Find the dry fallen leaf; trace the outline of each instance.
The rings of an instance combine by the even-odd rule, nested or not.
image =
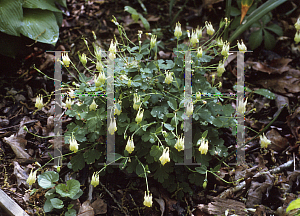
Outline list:
[[[17,179],[17,183],[19,187],[22,183],[25,185],[27,185],[26,181],[29,176],[28,175],[24,169],[17,163],[19,162],[14,161],[13,163],[14,167],[14,171],[13,173],[16,177]]]
[[[275,59],[271,61],[267,64],[267,63],[256,62],[252,62],[248,61],[245,63],[250,63],[248,64],[252,65],[252,68],[258,71],[265,72],[269,74],[273,73],[277,74],[281,74],[284,72],[289,70],[290,68],[288,65],[288,63],[292,61],[292,59],[282,58],[278,59]]]
[[[82,204],[80,208],[77,216],[94,216],[95,214],[94,215],[94,210],[90,205],[90,201],[88,200],[86,201]]]
[[[26,145],[27,145],[27,140],[24,139],[20,137],[15,137],[15,135],[11,135],[10,137],[4,137],[3,140],[5,143],[9,144],[16,156],[16,158],[27,159],[31,158],[30,157],[30,155],[24,150]]]
[[[274,129],[272,129],[266,133],[266,137],[270,140],[271,140],[271,144],[267,147],[277,152],[281,152],[286,149],[289,145],[288,139],[284,137],[282,137],[278,131]]]
[[[98,197],[91,205],[91,206],[94,210],[94,212],[96,215],[101,214],[106,214],[107,212],[107,205],[104,201],[104,200]]]

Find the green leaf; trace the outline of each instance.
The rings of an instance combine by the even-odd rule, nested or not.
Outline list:
[[[264,28],[267,29],[273,32],[279,36],[282,36],[283,34],[282,28],[276,24],[271,24],[273,25],[270,25]]]
[[[159,158],[162,154],[162,152],[159,147],[160,146],[154,145],[151,147],[150,154],[150,155],[156,159],[157,160],[159,160]]]
[[[48,213],[46,212],[51,212],[53,209],[53,205],[51,203],[50,199],[47,199],[44,205],[44,207],[43,207],[45,212]]]
[[[250,48],[253,50],[260,46],[262,42],[263,38],[262,33],[262,29],[259,30],[254,32],[250,35],[249,40]]]
[[[65,214],[65,216],[76,216],[77,214],[76,215],[76,210],[74,209],[69,209]]]
[[[63,201],[57,198],[52,198],[54,199],[50,199],[50,201],[53,207],[57,209],[60,209],[64,207]]]
[[[239,9],[235,7],[231,7],[230,15],[233,16],[237,16],[241,14],[240,10]]]
[[[269,99],[274,100],[276,99],[276,95],[274,93],[267,89],[257,89],[259,90],[255,90],[254,93],[261,95]]]
[[[136,14],[137,16],[138,13],[135,9],[129,6],[125,6],[124,9],[124,11],[126,11],[130,13],[131,14]]]
[[[61,12],[55,5],[55,0],[39,1],[41,0],[25,0],[23,4],[23,8],[27,8],[38,9],[47,10],[55,12]]]
[[[98,150],[94,149],[91,149],[87,151],[83,154],[86,162],[87,164],[91,164],[95,162],[95,160],[98,160],[100,158],[101,154]]]
[[[166,128],[170,131],[173,131],[175,128],[170,125],[172,124],[165,123],[164,126]]]
[[[206,174],[207,170],[207,167],[205,166],[200,166],[202,167],[197,167],[196,166],[195,171],[201,174]]]
[[[203,132],[202,137],[203,138],[205,139],[208,133],[208,130],[207,130]]]
[[[59,27],[57,24],[56,18],[53,12],[52,11],[48,11],[37,9],[30,9],[24,8],[26,9],[23,9],[24,14],[23,19],[23,24],[20,31],[23,35],[34,40],[36,40],[40,42],[55,45],[58,39],[59,33]]]
[[[0,31],[10,35],[16,36],[20,36],[20,30],[22,23],[23,15],[22,2],[24,1],[18,0],[13,0],[15,1],[7,0],[1,0],[0,3]]]
[[[142,23],[146,30],[149,30],[150,29],[150,25],[148,21],[142,16],[143,15],[139,13],[138,16],[139,14],[139,18],[140,18]]]
[[[79,181],[75,180],[76,179],[72,179],[67,181],[67,185],[63,184],[60,184],[56,186],[56,192],[62,196],[63,197],[68,197],[72,198],[78,193],[80,189],[80,185]]]
[[[43,173],[38,176],[38,182],[39,186],[45,189],[50,188],[55,186],[56,185],[52,182],[57,182],[59,179],[59,174],[54,171],[48,171]]]
[[[273,49],[274,48],[276,44],[276,40],[274,36],[267,31],[266,30],[262,30],[264,31],[264,40],[265,48],[269,50]]]
[[[70,163],[71,161],[73,171],[75,171],[75,172],[84,168],[85,166],[85,161],[84,157],[82,153],[77,153],[74,157],[73,156],[71,160]]]
[[[83,193],[83,192],[80,188],[77,194],[76,193],[73,197],[69,197],[74,200],[75,200],[79,198]]]
[[[300,198],[298,198],[298,199],[291,201],[289,205],[286,210],[286,212],[288,212],[295,209],[300,208]]]
[[[167,102],[171,109],[176,110],[177,108],[177,101],[173,98],[169,98],[169,102],[168,100]]]

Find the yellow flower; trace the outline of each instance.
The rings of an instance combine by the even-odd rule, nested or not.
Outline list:
[[[111,60],[115,60],[113,59],[117,56],[115,55],[117,50],[116,49],[117,42],[113,43],[113,40],[112,40],[110,45],[109,52],[110,52],[109,57]]]
[[[199,151],[202,153],[200,154],[205,154],[206,155],[208,151],[208,140],[207,140],[203,138],[201,139],[201,143],[199,149]]]
[[[202,30],[201,27],[200,29],[198,25],[196,31],[197,37],[199,40],[202,36]]]
[[[217,74],[220,78],[221,77],[225,70],[224,63],[221,61],[220,61],[218,66],[217,69]]]
[[[300,31],[297,31],[295,35],[294,40],[296,43],[297,45],[300,41]]]
[[[125,149],[130,155],[134,150],[134,146],[135,148],[132,136],[131,139],[129,136],[127,143],[127,144],[125,148]]]
[[[30,174],[27,180],[26,181],[30,186],[34,183],[36,182],[36,173],[37,171],[32,172],[32,169],[30,173]]]
[[[178,40],[180,36],[182,36],[181,24],[178,22],[176,25],[174,35]]]
[[[179,137],[177,140],[177,141],[174,147],[179,151],[184,150],[184,137]]]
[[[169,72],[164,72],[166,73],[165,82],[167,84],[168,84],[172,83],[173,79],[172,74],[174,73],[171,72],[167,73]]]
[[[92,176],[91,185],[93,185],[95,187],[99,185],[99,175],[98,175],[94,172]]]
[[[111,120],[108,130],[111,135],[113,135],[115,131],[117,131],[116,121],[115,118],[112,120]]]
[[[242,40],[241,39],[241,43],[240,44],[238,40],[238,48],[240,52],[245,53],[247,50],[247,48]]]
[[[243,99],[245,98],[240,98],[240,100],[238,102],[237,112],[241,114],[241,115],[245,115],[244,114],[246,110],[246,108],[247,100],[248,99],[247,97],[245,101],[243,104]]]
[[[221,37],[219,38],[218,38],[216,42],[217,42],[217,46],[221,48],[222,46],[223,48],[223,41]]]
[[[295,22],[295,27],[297,31],[300,30],[300,16],[297,20],[296,24]]]
[[[79,55],[80,60],[83,65],[86,66],[87,62],[86,54],[84,52],[81,56]]]
[[[43,108],[41,107],[45,106],[43,104],[43,100],[41,95],[39,95],[36,99],[35,107],[39,108],[37,109],[39,110]]]
[[[229,43],[228,42],[224,42],[223,45],[221,53],[224,57],[227,57],[229,54]]]
[[[150,45],[150,49],[154,48],[156,44],[157,38],[157,36],[156,35],[152,35],[151,38]]]
[[[93,101],[92,103],[89,107],[90,112],[91,111],[94,110],[95,111],[98,105],[96,104],[94,100]]]
[[[104,72],[103,71],[99,73],[98,78],[96,74],[94,78],[95,84],[95,86],[98,87],[104,84],[106,80],[106,77]]]
[[[69,67],[70,61],[68,54],[69,53],[62,53],[62,60],[63,64],[67,67]]]
[[[101,61],[102,55],[101,56],[101,51],[100,47],[99,47],[96,45],[94,45],[94,53],[96,57],[97,60],[100,61]]]
[[[188,102],[187,106],[187,110],[186,113],[187,117],[190,117],[193,113],[193,102]]]
[[[152,201],[152,194],[149,193],[149,190],[148,192],[148,196],[146,190],[145,192],[144,200],[143,204],[148,207],[151,207],[153,202]]]
[[[68,98],[66,101],[66,106],[69,110],[71,107],[71,106],[73,103],[71,99],[72,98]]]
[[[215,31],[211,23],[208,23],[206,20],[205,25],[207,30],[207,34],[209,35],[213,35]]]
[[[134,99],[133,97],[134,104],[133,105],[133,109],[138,110],[140,105],[141,104],[137,104],[140,103],[140,96],[137,95],[137,93],[134,93]]]
[[[198,39],[197,34],[195,30],[192,30],[192,34],[190,40],[190,41],[193,46],[197,45],[195,44],[198,43],[199,40]]]
[[[197,57],[200,58],[202,57],[203,53],[202,47],[199,47],[197,51]]]
[[[168,147],[164,149],[163,152],[163,153],[159,159],[160,160],[162,165],[165,165],[165,163],[170,162],[169,151],[169,147]]]
[[[102,71],[103,70],[103,66],[101,61],[97,61],[96,64],[96,68],[98,71]]]
[[[114,113],[115,114],[120,115],[122,111],[122,108],[119,110],[117,106],[117,104],[115,104]],[[120,106],[121,107],[122,100],[121,102],[119,99],[118,103]]]
[[[142,121],[143,117],[144,110],[139,110],[136,116],[135,120],[137,123],[138,124]]]
[[[263,132],[263,135],[260,135],[260,140],[261,148],[267,148],[268,146],[271,142],[268,138],[267,140],[267,138]]]
[[[72,150],[75,154],[78,150],[78,148],[79,144],[78,144],[76,139],[74,139],[73,135],[71,139],[71,136],[69,140],[70,145],[69,148],[71,152]]]
[[[201,93],[200,92],[196,92],[196,99],[199,100],[201,99]]]

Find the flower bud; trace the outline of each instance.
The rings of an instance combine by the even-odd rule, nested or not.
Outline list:
[[[180,39],[178,38],[182,36],[181,24],[178,22],[176,25],[174,35],[177,39]]]
[[[217,46],[220,48],[222,48],[224,43],[223,42],[222,38],[220,38],[222,37],[218,38],[216,42],[217,42]]]
[[[71,99],[69,97],[66,101],[66,108],[70,109],[73,103]]]
[[[94,53],[96,57],[97,61],[101,61],[102,55],[101,56],[101,51],[100,47],[99,47],[96,45],[94,45]]]
[[[127,84],[128,88],[131,87],[131,82],[133,82],[129,79]]]
[[[117,56],[115,55],[117,50],[116,49],[117,42],[113,43],[113,41],[112,39],[109,50],[110,54],[109,52],[109,57],[111,60],[115,60],[113,59]]]
[[[162,131],[162,134],[164,138],[167,138],[168,137],[168,133],[166,131]]]
[[[200,58],[203,56],[203,52],[202,47],[199,47],[197,51],[197,57]]]
[[[201,99],[201,93],[200,92],[196,92],[196,99],[199,100]]]
[[[43,100],[41,95],[39,95],[36,99],[35,107],[39,109],[37,110],[43,109],[41,108],[45,105],[43,105]]]
[[[174,73],[170,72],[164,72],[166,73],[165,82],[167,84],[168,84],[172,83],[173,79],[172,74]]]
[[[132,136],[131,139],[129,136],[127,143],[127,144],[125,148],[125,149],[130,155],[134,150],[134,146],[135,148]]]
[[[157,36],[156,35],[152,35],[151,38],[150,45],[150,49],[154,48],[156,44],[157,38]]]
[[[203,185],[203,189],[206,189],[207,185],[207,180],[204,180]]]
[[[92,103],[89,107],[90,112],[91,111],[94,110],[95,111],[98,105],[96,104],[94,100],[93,101]]]
[[[260,135],[260,140],[261,148],[267,148],[268,146],[271,142],[268,138],[267,140],[267,138],[263,132],[263,135]]]
[[[207,30],[207,34],[209,35],[213,35],[215,31],[211,23],[212,22],[208,23],[206,20],[205,25]]]
[[[137,123],[138,124],[142,121],[143,117],[144,110],[140,111],[142,110],[139,110],[135,119],[135,120]]]
[[[62,53],[62,60],[63,64],[67,67],[69,67],[70,61],[68,54],[69,53]]]
[[[99,175],[98,175],[94,172],[92,176],[91,185],[93,185],[93,187],[95,187],[99,185]]]
[[[134,97],[133,100],[134,104],[133,105],[133,109],[138,110],[140,105],[141,104],[137,104],[140,103],[140,96],[137,95],[137,93],[134,93]]]
[[[164,149],[163,152],[163,153],[159,159],[160,160],[162,165],[165,165],[165,163],[170,162],[169,151],[169,147],[168,147]]]
[[[217,73],[218,77],[221,77],[222,75],[225,71],[224,63],[221,61],[220,61],[218,66],[217,69]]]
[[[96,63],[96,67],[97,71],[100,71],[100,73],[103,69],[103,65],[101,61],[97,61]]]
[[[246,110],[246,108],[247,100],[249,98],[246,98],[245,102],[243,102],[244,98],[240,98],[238,101],[238,103],[237,112],[241,114],[241,115],[245,115],[244,114]]]
[[[241,39],[241,43],[240,44],[238,40],[238,48],[240,52],[245,53],[247,50],[247,48]]]
[[[26,181],[30,186],[34,183],[36,182],[36,174],[37,170],[36,169],[33,173],[32,171],[32,169],[30,173],[30,174],[27,180]]]
[[[118,103],[116,104],[115,103],[114,114],[120,115],[122,111],[122,108],[119,108],[121,109],[119,111],[117,104],[120,106],[121,107],[121,102],[122,104],[122,101],[118,101]]]
[[[99,73],[98,78],[96,74],[94,78],[95,84],[95,86],[98,87],[104,84],[106,80],[106,77],[104,72],[103,71]]]

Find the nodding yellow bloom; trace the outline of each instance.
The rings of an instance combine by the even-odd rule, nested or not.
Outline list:
[[[238,40],[238,48],[240,52],[245,53],[247,50],[247,48],[242,40],[241,39],[241,43],[240,44]]]
[[[260,135],[260,140],[261,148],[267,148],[268,146],[271,142],[268,138],[267,140],[267,138],[263,132],[263,135]]]
[[[157,36],[156,35],[152,35],[151,38],[150,45],[150,49],[154,48],[156,44],[157,38]]]
[[[68,98],[66,101],[66,108],[70,109],[73,103],[71,99],[72,98]]]
[[[187,109],[186,114],[189,118],[193,113],[193,102],[189,102],[187,105]]]
[[[202,47],[199,47],[197,51],[197,57],[200,58],[203,56],[203,52]]]
[[[142,121],[143,117],[144,110],[139,110],[136,116],[135,120],[137,123],[138,124]]]
[[[220,38],[222,37],[218,38],[216,42],[217,42],[217,46],[221,48],[222,46],[223,48],[223,43],[224,45],[222,38]]]
[[[101,72],[103,69],[103,65],[101,61],[97,61],[96,64],[96,69]]]
[[[39,95],[36,99],[35,107],[39,109],[37,110],[43,109],[41,108],[45,105],[43,105],[43,100],[41,95]]]
[[[121,107],[120,110],[118,108],[116,103],[114,109],[114,114],[120,115],[122,111],[122,106],[121,108],[122,101],[119,100],[118,103],[120,106]]]
[[[184,137],[182,136],[178,138],[176,143],[174,147],[179,151],[184,150]]]
[[[196,99],[199,100],[201,99],[201,93],[200,92],[196,92]]]
[[[125,148],[126,151],[130,154],[134,151],[135,145],[134,147],[133,137],[130,138],[129,136],[126,147]]]
[[[229,43],[228,42],[224,42],[223,45],[221,53],[224,57],[227,57],[229,54]]]
[[[166,76],[165,79],[165,83],[168,84],[172,83],[173,79],[173,75],[172,77],[173,72],[165,72]]]
[[[149,190],[148,192],[148,196],[146,190],[145,192],[144,200],[143,204],[148,207],[151,207],[153,202],[152,199],[152,194],[149,193]]]
[[[199,151],[202,153],[200,154],[205,154],[206,155],[208,151],[208,140],[207,140],[203,138],[201,139],[201,143],[199,149]]]
[[[62,60],[63,64],[67,67],[69,67],[70,61],[70,57],[69,59],[68,53],[62,53]]]
[[[295,22],[295,27],[297,31],[300,30],[300,16],[297,20],[296,24]]]
[[[115,118],[112,120],[111,120],[108,130],[108,131],[112,136],[116,130],[117,131],[116,121]]]
[[[192,30],[192,34],[190,40],[191,43],[194,47],[198,42],[199,41],[197,35],[197,34],[195,30]]]
[[[174,35],[177,39],[180,39],[178,38],[182,36],[181,24],[179,22],[177,23],[176,24]]]
[[[110,52],[109,57],[111,60],[115,60],[113,59],[117,56],[115,55],[117,50],[116,48],[117,42],[113,43],[113,40],[112,40],[110,45],[109,52]]]
[[[75,154],[78,150],[78,148],[79,144],[78,144],[76,139],[74,139],[73,135],[71,139],[71,136],[69,140],[70,145],[69,148],[71,152],[72,150]]]
[[[241,114],[241,115],[245,115],[244,114],[246,110],[246,108],[247,100],[249,98],[246,98],[245,102],[243,102],[244,98],[240,98],[238,102],[237,112]]]
[[[92,103],[89,107],[90,112],[91,111],[94,110],[95,111],[98,105],[96,104],[94,100],[93,101]]]
[[[202,36],[202,30],[201,27],[200,29],[198,25],[196,30],[197,38],[200,40]]]
[[[98,175],[94,172],[92,176],[91,185],[93,185],[95,187],[99,185],[99,175]]]
[[[103,71],[99,73],[98,78],[96,74],[94,78],[95,84],[95,86],[98,87],[104,84],[106,80],[106,77],[104,71]]]
[[[30,173],[30,174],[27,180],[26,181],[30,186],[34,183],[36,182],[36,173],[37,171],[32,172],[32,169]]]
[[[217,73],[218,77],[221,77],[222,75],[225,71],[225,67],[223,62],[221,61],[220,61],[218,66],[217,69]]]
[[[295,35],[294,40],[296,43],[297,45],[300,41],[300,31],[297,31]]]
[[[81,56],[79,55],[80,60],[83,65],[86,66],[87,62],[86,54],[84,52]]]
[[[205,25],[207,30],[207,34],[209,35],[213,35],[215,31],[211,23],[212,22],[208,23],[206,20]]]
[[[160,160],[162,165],[165,165],[165,163],[170,162],[169,151],[169,147],[168,147],[164,149],[163,152],[163,153],[159,159]]]
[[[140,96],[137,95],[137,93],[134,93],[134,97],[133,100],[134,104],[133,105],[133,109],[138,110],[140,105],[141,104],[137,104],[141,102],[140,100]]]

